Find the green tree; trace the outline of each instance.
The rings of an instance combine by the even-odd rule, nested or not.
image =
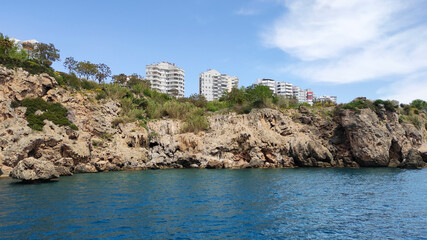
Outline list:
[[[151,83],[147,80],[142,77],[143,76],[136,74],[138,73],[133,73],[132,75],[128,76],[128,78],[127,85],[131,87],[137,85],[142,85],[144,88],[149,89],[151,88]]]
[[[14,46],[13,40],[12,42],[9,38],[10,37],[4,36],[1,32],[0,35],[0,54],[6,56],[8,56],[9,52],[11,51]]]
[[[76,66],[77,68],[78,61],[77,61],[72,57],[67,57],[64,62],[64,67],[68,69],[70,74],[76,71]]]
[[[96,72],[95,76],[99,83],[104,82],[106,78],[110,77],[111,75],[111,69],[105,64],[102,63],[97,65],[97,74]]]
[[[113,75],[112,78],[114,82],[115,83],[119,83],[117,84],[124,85],[126,83],[127,79],[127,75],[126,75],[123,73],[122,73],[118,75]]]
[[[98,66],[88,61],[80,61],[82,62],[78,62],[76,68],[76,72],[79,76],[80,77],[84,77],[88,80],[89,80],[91,76],[93,80],[98,72]]]
[[[224,95],[219,99],[222,101],[226,101],[234,105],[235,104],[242,105],[245,103],[246,99],[245,95],[246,93],[246,89],[243,87],[239,89],[237,88],[231,88],[233,89],[229,92],[224,93]]]
[[[246,99],[250,102],[252,102],[253,106],[258,107],[264,107],[267,99],[271,99],[273,98],[273,94],[272,90],[269,89],[269,87],[261,85],[257,85],[257,86],[249,88],[246,91]]]
[[[202,95],[198,94],[192,94],[186,101],[190,102],[191,103],[197,107],[204,108],[206,107],[208,102],[207,102],[206,98]]]
[[[35,58],[39,60],[41,64],[47,67],[51,67],[52,63],[60,59],[59,50],[55,48],[55,46],[51,43],[47,44],[43,43],[38,43],[35,45],[34,54]]]

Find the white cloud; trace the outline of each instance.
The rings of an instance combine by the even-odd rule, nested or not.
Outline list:
[[[393,99],[398,100],[403,103],[409,103],[415,99],[420,99],[427,100],[427,71],[423,71],[409,76],[402,80],[394,82],[390,85],[382,88],[377,91],[382,99]]]
[[[426,15],[420,6],[421,1],[415,0],[402,1],[398,0],[285,0],[286,13],[268,30],[262,34],[267,46],[279,48],[297,59],[297,63],[286,68],[286,70],[306,79],[314,81],[340,83],[349,83],[373,80],[386,77],[399,77],[410,83],[415,82],[409,76],[416,75],[419,71],[427,71],[427,32]],[[399,87],[390,87],[392,91],[397,91]]]
[[[249,16],[258,14],[258,13],[255,9],[245,8],[240,8],[239,10],[235,12],[238,16],[239,15]]]

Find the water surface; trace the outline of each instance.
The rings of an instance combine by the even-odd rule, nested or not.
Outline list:
[[[0,178],[0,238],[7,239],[93,239],[102,238],[125,239],[281,239],[427,239],[427,170],[378,169],[259,169],[237,170],[168,170],[82,174],[61,178],[59,182],[32,185],[18,184],[13,180]]]

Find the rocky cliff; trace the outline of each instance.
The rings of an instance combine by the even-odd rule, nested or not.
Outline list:
[[[120,124],[114,128],[112,122],[122,109],[118,102],[105,100],[99,101],[95,100],[93,92],[66,90],[58,86],[55,79],[46,74],[38,75],[31,75],[21,69],[11,70],[0,66],[0,175],[7,177],[14,167],[24,165],[19,162],[25,160],[32,160],[30,166],[36,165],[34,161],[46,161],[52,163],[60,175],[69,175],[73,173],[111,171],[135,169],[188,168],[262,168],[293,167],[393,167],[416,168],[424,167],[427,161],[426,148],[426,132],[424,128],[419,129],[408,123],[399,123],[398,113],[384,111],[380,114],[365,108],[359,113],[349,110],[340,110],[333,119],[316,114],[310,109],[291,110],[283,112],[271,109],[254,110],[249,114],[240,115],[233,113],[213,115],[209,117],[210,131],[196,133],[180,133],[181,124],[178,120],[166,119],[150,121],[147,129],[135,123]],[[69,127],[60,127],[46,120],[43,131],[35,131],[28,127],[25,117],[25,107],[11,108],[11,101],[28,98],[40,97],[49,102],[59,102],[68,109],[68,117],[80,130],[73,130]]]

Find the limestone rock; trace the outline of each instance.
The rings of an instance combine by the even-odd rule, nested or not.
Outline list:
[[[418,150],[414,149],[411,149],[408,154],[405,160],[398,166],[404,168],[409,168],[413,169],[417,168],[421,168],[425,166],[425,163]]]
[[[76,165],[74,169],[74,173],[94,173],[98,172],[94,165],[81,163],[77,165]]]
[[[10,173],[10,176],[13,178],[25,181],[48,180],[55,178],[59,178],[60,175],[52,163],[43,159],[36,159],[31,157],[20,161],[13,169]]]

